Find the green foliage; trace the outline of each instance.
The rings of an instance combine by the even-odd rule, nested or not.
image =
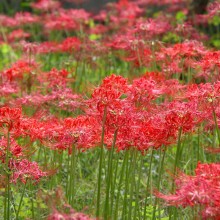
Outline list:
[[[146,210],[143,209],[141,213],[142,215],[141,219],[142,217],[143,219],[145,213],[146,215],[146,219],[151,219],[153,218],[153,214],[155,207],[153,205],[149,205],[145,207]],[[170,217],[166,216],[165,211],[163,208],[162,211],[158,205],[156,208],[155,216],[155,220],[168,220],[169,218]],[[138,220],[140,220],[139,218]]]
[[[179,23],[183,23],[186,19],[187,18],[184,12],[180,11],[178,13],[177,11],[175,18],[176,18],[176,22]]]

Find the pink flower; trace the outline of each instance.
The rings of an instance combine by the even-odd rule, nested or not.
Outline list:
[[[220,213],[220,164],[213,163],[211,164],[202,164],[199,162],[195,171],[195,176],[186,175],[180,171],[175,180],[176,186],[176,190],[175,194],[167,195],[160,193],[156,193],[156,196],[165,200],[168,205],[179,206],[184,206],[182,207],[199,205],[202,209],[202,215],[204,219],[210,218],[215,220],[219,219]]]
[[[26,159],[21,159],[23,160],[16,160],[18,161],[12,160],[10,162],[10,168],[12,172],[11,181],[11,182],[15,183],[19,180],[24,183],[26,183],[27,180],[31,180],[35,182],[35,183],[39,182],[39,180],[47,175],[47,173],[41,170],[36,162],[31,162]]]

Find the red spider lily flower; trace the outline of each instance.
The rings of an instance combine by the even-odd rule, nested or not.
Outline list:
[[[76,21],[70,15],[63,13],[57,15],[55,14],[53,14],[47,15],[46,19],[44,23],[44,27],[46,32],[54,30],[65,30],[69,31],[76,30],[78,29],[78,25]]]
[[[60,14],[67,14],[78,23],[84,23],[88,22],[91,15],[90,14],[90,13],[83,9],[67,9],[69,10],[61,8],[59,11]]]
[[[187,58],[187,59],[192,58],[197,58],[203,56],[207,51],[203,45],[199,42],[194,40],[195,41],[186,41],[180,44],[176,44],[170,47],[163,48],[163,46],[160,51],[156,53],[157,59],[158,60],[162,59],[162,60],[169,57],[169,62],[173,60],[174,59],[182,59],[180,60]]]
[[[49,0],[37,0],[37,2],[31,4],[31,6],[35,9],[43,11],[50,11],[55,10],[59,8],[60,8],[61,4],[59,1]]]
[[[79,116],[76,118],[66,118],[64,121],[64,128],[67,132],[73,139],[72,143],[70,144],[74,144],[78,149],[86,150],[87,149],[98,145],[100,141],[101,132],[101,128],[100,124],[97,120],[96,118],[88,116]]]
[[[158,17],[160,18],[145,20],[139,20],[136,25],[136,27],[134,31],[136,34],[140,34],[146,39],[148,38],[152,39],[152,37],[159,36],[165,33],[170,31],[171,29],[170,23],[168,19],[165,17]]]
[[[0,25],[4,27],[17,27],[18,26],[18,22],[13,18],[5,15],[0,15]]]
[[[92,218],[91,218],[87,215],[84,214],[80,212],[75,211],[66,201],[66,199],[62,190],[59,186],[55,191],[53,196],[50,195],[46,197],[46,200],[51,210],[51,214],[49,215],[47,219],[50,220],[96,220]],[[59,207],[59,210],[57,208],[55,207]],[[60,209],[62,211],[59,211]]]
[[[162,146],[167,146],[175,142],[175,140],[170,134],[163,119],[160,114],[158,114],[153,116],[145,114],[146,115],[142,121],[140,123],[141,128],[140,128],[137,136],[136,137],[136,145],[139,150],[143,152],[144,151],[148,150],[150,148],[158,149]]]
[[[0,126],[3,126],[5,123],[10,131],[13,128],[17,128],[20,124],[20,120],[22,115],[21,113],[21,109],[19,108],[15,108],[4,107],[0,108]]]
[[[203,45],[197,41],[186,41],[180,44],[175,44],[174,46],[165,48],[161,47],[160,51],[156,53],[156,59],[158,64],[161,63],[163,71],[164,72],[171,74],[181,73],[186,71],[187,72],[189,68],[195,68],[196,64],[196,60],[200,59],[207,51]]]
[[[35,183],[39,182],[41,178],[47,176],[47,173],[42,171],[39,167],[38,163],[36,162],[31,162],[26,159],[19,160],[21,161],[10,160],[10,164],[9,166],[11,170],[12,173],[11,178],[11,182],[13,183],[17,183],[19,179],[22,183],[26,184],[25,183],[29,180],[34,181],[34,183]]]
[[[48,72],[42,73],[41,74],[41,75],[37,77],[39,82],[43,85],[44,84],[49,88],[65,88],[68,80],[67,77],[69,73],[68,71],[64,69],[60,70],[54,68]]]
[[[108,77],[107,77],[103,80],[103,84],[99,87],[95,89],[92,95],[92,99],[87,102],[90,103],[91,103],[91,107],[93,106],[98,109],[97,110],[102,112],[101,115],[103,112],[101,111],[104,111],[104,106],[109,106],[113,105],[114,107],[114,101],[120,100],[120,97],[128,91],[128,87],[127,80],[121,76],[112,75]],[[91,113],[93,112],[89,110]]]
[[[194,17],[192,22],[193,22],[194,25],[202,25],[207,26],[210,18],[210,15],[206,14],[203,14],[199,15],[195,15],[195,17]]]
[[[143,9],[140,8],[135,2],[131,2],[127,0],[120,0],[118,1],[120,2],[111,4],[111,7],[113,7],[113,9],[116,9],[118,14],[117,18],[119,18],[123,20],[126,19],[131,20],[137,17],[138,16],[143,13]]]
[[[144,106],[149,104],[149,102],[155,99],[162,94],[163,94],[163,90],[154,80],[146,79],[145,75],[144,77],[139,78],[134,80],[132,84],[131,90],[131,94],[132,100],[133,101],[139,105]]]
[[[68,214],[61,212],[57,211],[59,210],[54,209],[53,210],[52,214],[50,214],[47,220],[94,220],[93,218],[89,217],[89,216],[82,213],[77,212],[72,209],[69,214]]]
[[[101,24],[99,24],[95,26],[91,28],[90,27],[89,33],[91,34],[95,34],[97,35],[102,34],[100,35],[107,33],[107,31],[110,29],[106,26]]]
[[[208,4],[207,11],[210,18],[216,16],[214,15],[218,15],[220,12],[220,3],[218,1],[214,1],[214,2]]]
[[[18,40],[24,39],[30,37],[30,33],[25,32],[23,29],[18,29],[16,30],[15,30],[11,32],[10,33],[8,36],[8,40],[11,42]]]
[[[78,51],[79,50],[81,45],[81,41],[76,37],[69,37],[65,39],[60,45],[60,47],[61,51],[66,52],[70,52],[70,53],[74,51]]]
[[[137,0],[137,4],[143,7],[149,6],[147,7],[152,7],[152,5],[162,7],[160,6],[164,6],[164,10],[171,13],[181,11],[186,11],[187,5],[187,1],[183,0]]]
[[[63,89],[59,90],[52,90],[52,92],[45,95],[43,95],[39,93],[33,93],[29,95],[23,95],[23,97],[22,98],[18,98],[9,102],[11,106],[34,106],[48,109],[49,107],[54,106],[60,109],[71,112],[75,111],[75,110],[83,107],[84,105],[83,101],[81,96],[73,93],[70,89]]]
[[[16,13],[14,18],[20,26],[21,25],[25,25],[29,24],[28,25],[36,23],[39,23],[40,21],[40,17],[39,17],[36,15],[34,15],[28,12],[20,12]]]
[[[199,162],[195,171],[195,176],[190,176],[180,172],[178,174],[175,181],[176,185],[176,190],[175,194],[171,195],[165,195],[161,193],[156,193],[156,196],[165,200],[169,205],[176,206],[181,206],[185,207],[190,206],[195,206],[199,205],[202,209],[202,215],[204,219],[219,219],[220,213],[220,165],[215,163],[209,164],[202,164]]]
[[[33,62],[21,60],[18,61],[12,65],[12,67],[4,71],[2,75],[3,80],[8,81],[14,81],[19,79],[23,79],[24,75],[27,74],[31,74],[31,72],[37,69],[37,65],[33,60]]]
[[[51,148],[49,149],[58,150],[63,150],[70,149],[75,142],[75,137],[71,135],[69,131],[65,130],[64,123],[53,117],[54,118],[45,119],[41,119],[41,120],[33,118],[23,118],[21,123],[20,130],[20,136],[26,136],[30,137],[31,141],[38,140],[45,146]]]
[[[46,42],[42,42],[38,44],[37,48],[37,52],[38,54],[42,54],[55,53],[60,51],[59,44],[56,42],[52,42],[48,41]]]
[[[38,44],[37,43],[22,41],[20,43],[23,51],[27,56],[30,63],[33,62],[35,62],[31,59],[32,57],[37,51]]]
[[[196,63],[195,64],[199,67],[197,68],[203,71],[201,72],[199,72],[198,77],[204,77],[206,79],[215,80],[219,78],[218,74],[218,70],[220,66],[220,61],[219,63],[220,55],[220,51],[208,51],[202,58],[201,60]],[[209,76],[212,75],[212,77]]]
[[[4,83],[0,85],[0,95],[5,97],[10,95],[11,94],[16,93],[14,94],[18,93],[19,89],[18,87],[15,83],[11,82],[4,82]]]
[[[108,17],[107,12],[106,10],[100,10],[99,13],[93,16],[93,19],[100,22],[106,22],[107,20],[107,15]]]
[[[16,139],[10,138],[9,143],[10,147],[9,148],[10,153],[11,153],[10,157],[12,157],[16,159],[17,159],[23,155],[22,152],[22,147],[18,145],[16,141],[14,140]],[[7,150],[8,140],[4,137],[3,136],[0,140],[0,159],[2,162],[3,163],[5,162],[6,154]]]
[[[189,132],[194,130],[196,125],[197,125],[204,119],[202,114],[197,110],[197,106],[196,103],[192,102],[185,103],[183,102],[178,102],[174,101],[166,105],[167,113],[165,110],[165,118],[167,129],[168,130],[169,130],[171,136],[176,137],[178,133],[180,128],[182,129],[182,132]]]

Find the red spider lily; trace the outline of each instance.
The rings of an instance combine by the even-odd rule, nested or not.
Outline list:
[[[22,147],[18,145],[14,139],[12,138],[10,138],[9,143],[10,145],[9,150],[11,154],[10,158],[11,157],[12,157],[16,159],[17,159],[23,155],[22,152]],[[2,137],[0,140],[0,161],[1,159],[2,163],[5,163],[6,153],[7,149],[8,141],[5,137]]]
[[[92,99],[88,101],[90,102],[92,107],[93,105],[98,111],[102,111],[104,110],[104,106],[109,106],[114,105],[114,101],[120,100],[120,97],[128,91],[128,87],[127,80],[121,76],[111,75],[110,77],[106,77],[103,81],[103,84],[99,87],[95,89],[92,95]]]
[[[52,214],[49,215],[48,220],[94,220],[94,219],[89,217],[89,216],[82,213],[77,212],[73,210],[71,210],[69,214],[64,213],[57,211],[59,210],[54,209],[52,213]]]
[[[100,141],[101,131],[101,127],[99,123],[94,117],[84,116],[79,116],[76,118],[66,118],[64,121],[64,128],[70,136],[74,139],[72,143],[79,149],[85,150],[87,149],[98,145]]]
[[[160,95],[168,92],[169,84],[164,83],[161,81],[159,85],[154,81],[143,77],[134,81],[132,85],[128,84],[125,79],[119,76],[112,75],[104,80],[102,85],[94,90],[92,97],[88,102],[89,107],[86,111],[87,114],[97,118],[97,121],[102,121],[103,114],[105,107],[107,111],[105,127],[105,137],[104,141],[107,146],[111,146],[113,134],[117,129],[117,136],[116,145],[120,151],[130,147],[135,147],[142,151],[146,150],[150,147],[158,148],[164,145],[169,145],[175,141],[180,128],[182,129],[183,133],[193,131],[196,126],[200,123],[203,118],[199,111],[198,112],[196,103],[173,102],[156,107],[150,102]]]
[[[106,32],[110,29],[106,26],[101,24],[99,24],[95,26],[91,28],[90,28],[89,32],[90,34],[94,34],[99,35],[99,34],[104,35],[102,34],[108,33]]]
[[[140,124],[142,126],[139,130],[138,135],[136,138],[136,146],[137,146],[139,150],[144,151],[149,149],[150,148],[158,149],[162,146],[167,146],[176,141],[172,138],[170,134],[163,119],[160,114],[154,116],[148,115],[146,113],[146,115]]]
[[[202,25],[207,26],[210,18],[211,17],[207,14],[202,14],[200,15],[195,15],[195,16],[191,22],[194,24],[192,25]]]
[[[69,73],[64,69],[60,70],[54,68],[48,72],[42,73],[41,74],[38,78],[39,81],[42,85],[45,84],[45,87],[50,88],[55,88],[53,89],[60,88],[65,88],[67,83],[67,77]]]
[[[193,131],[196,125],[197,125],[204,119],[202,114],[197,110],[197,106],[196,103],[192,102],[185,103],[183,102],[178,102],[174,101],[166,105],[167,111],[165,111],[165,118],[167,129],[168,130],[169,130],[171,136],[176,137],[178,133],[180,128],[181,128],[184,133],[187,132]]]
[[[149,102],[155,99],[160,95],[163,94],[163,90],[154,80],[146,79],[146,77],[140,77],[142,78],[135,79],[133,82],[131,89],[131,93],[132,101],[133,101],[139,105],[144,106],[149,104]]]
[[[18,93],[19,89],[17,85],[15,83],[11,82],[4,82],[4,83],[0,85],[0,95],[5,97],[11,95],[9,94]]]
[[[215,80],[219,78],[218,74],[218,70],[220,66],[219,57],[220,59],[220,52],[218,51],[211,52],[209,50],[202,58],[201,60],[196,63],[199,66],[197,67],[203,71],[197,76],[201,76],[205,78],[206,79],[210,79]],[[209,76],[212,75],[212,77]]]
[[[9,33],[11,34],[8,35],[8,39],[10,43],[11,42],[18,40],[24,39],[30,37],[30,33],[25,32],[23,29],[19,29],[15,30]]]
[[[36,15],[34,15],[28,12],[20,12],[16,13],[14,18],[20,26],[23,25],[28,25],[36,23],[39,23],[40,21],[40,17],[39,17]]]
[[[71,112],[79,108],[82,108],[84,104],[83,105],[82,97],[79,95],[75,94],[69,89],[63,89],[61,90],[54,90],[50,93],[43,95],[39,93],[33,93],[29,95],[23,95],[23,97],[10,101],[10,105],[15,106],[34,106],[44,108],[48,108],[52,106]]]
[[[22,41],[20,43],[22,47],[22,49],[26,56],[27,56],[30,63],[33,62],[32,59],[32,57],[37,51],[38,44],[37,43]]]
[[[219,89],[220,83],[218,80],[217,82],[213,84],[209,83],[202,84],[202,83],[198,85],[196,84],[189,85],[186,87],[186,91],[184,91],[183,98],[186,98],[190,100],[198,100],[202,102],[205,101],[207,105],[210,102],[218,101],[219,97]]]
[[[18,22],[13,18],[5,15],[0,15],[0,25],[6,27],[17,27],[18,26]]]
[[[123,50],[127,50],[131,49],[133,45],[138,46],[143,46],[143,41],[140,41],[136,38],[130,34],[126,34],[128,35],[116,35],[111,41],[106,44],[106,46],[108,46],[114,49],[118,50],[122,49]]]
[[[37,139],[41,141],[46,140],[48,141],[48,143],[54,139],[52,138],[62,138],[62,135],[64,135],[64,132],[62,124],[55,118],[45,120],[41,120],[33,118],[23,118],[21,123],[20,130],[21,134],[28,136],[32,139],[30,140],[35,140]],[[65,138],[64,136],[63,139]]]
[[[175,45],[171,47],[161,48],[159,52],[156,52],[156,60],[158,61],[162,61],[163,63],[163,70],[164,72],[167,67],[165,66],[171,66],[171,64],[175,64],[177,66],[176,68],[176,72],[181,72],[180,65],[186,68],[192,67],[193,69],[195,66],[195,60],[201,57],[205,54],[207,50],[205,48],[200,42],[196,41],[186,41],[180,44],[175,44]],[[173,70],[173,65],[172,68]]]
[[[207,10],[209,17],[214,17],[214,16],[219,14],[220,10],[220,3],[217,1],[213,1],[215,2],[210,3],[207,8]]]
[[[107,15],[108,17],[107,12],[106,10],[100,10],[98,14],[94,15],[93,18],[95,21],[106,22],[107,20]]]
[[[87,116],[80,116],[76,118],[68,118],[63,121],[59,121],[56,119],[52,119],[41,121],[34,119],[23,119],[21,125],[20,131],[22,135],[29,136],[32,141],[37,139],[41,141],[44,145],[52,149],[60,150],[64,150],[68,149],[70,153],[73,145],[75,145],[79,149],[85,150],[89,148],[93,147],[97,145],[100,138],[101,133],[101,129],[99,124],[95,118]]]
[[[21,60],[18,61],[12,65],[12,67],[4,71],[2,75],[3,80],[8,81],[14,81],[19,79],[23,79],[24,75],[27,74],[31,74],[32,71],[36,70],[37,66],[37,65],[33,60],[33,62]]]
[[[48,220],[94,220],[96,219],[91,218],[87,215],[84,214],[80,212],[75,211],[66,201],[66,199],[62,190],[59,186],[55,191],[54,195],[52,196],[50,196],[52,195],[46,196],[46,200],[51,210],[51,214],[48,216]],[[55,207],[59,207],[59,210],[57,208]],[[62,210],[62,211],[58,211],[60,210]]]
[[[17,183],[19,179],[22,183],[26,183],[29,180],[33,181],[36,183],[43,177],[47,176],[47,173],[42,171],[39,167],[38,163],[34,162],[31,162],[26,159],[23,159],[19,161],[12,160],[11,159],[9,163],[10,163],[9,167],[10,167],[12,173],[11,178],[11,182],[16,183]]]
[[[31,4],[31,6],[35,9],[43,11],[50,11],[60,8],[61,5],[59,1],[49,0],[37,0],[37,2]]]
[[[65,13],[63,13],[56,15],[57,14],[53,14],[47,15],[46,19],[44,23],[44,25],[45,31],[60,30],[64,30],[71,31],[76,30],[78,29],[78,25],[76,21],[75,21],[73,17]]]
[[[81,41],[76,37],[69,37],[65,39],[60,45],[60,47],[61,51],[66,52],[70,52],[70,53],[74,51],[78,51],[79,50],[81,45]]]
[[[116,9],[118,14],[120,18],[120,19],[124,20],[122,19],[129,19],[127,20],[133,19],[140,15],[143,11],[135,2],[131,2],[127,0],[119,0],[119,2],[111,5]]]
[[[84,23],[88,22],[90,17],[90,13],[83,9],[67,9],[69,10],[61,8],[59,11],[60,14],[67,14],[78,23]]]
[[[124,60],[128,61],[133,62],[137,65],[145,64],[149,65],[150,61],[151,59],[152,61],[152,52],[149,46],[144,40],[139,37],[135,37],[133,33],[131,32],[125,32],[127,33],[121,35],[117,35],[106,44],[106,46],[110,47],[115,50],[122,50],[126,52],[123,58]]]
[[[4,124],[8,126],[6,127],[10,130],[14,128],[17,128],[20,124],[20,120],[22,115],[21,114],[21,109],[19,108],[15,108],[3,107],[1,108],[0,109],[0,126],[2,127]]]
[[[171,13],[183,10],[186,10],[187,6],[187,1],[185,0],[137,0],[137,4],[141,6],[146,6],[144,7],[148,6],[149,7],[153,5],[161,7],[161,6],[165,6],[168,8],[162,9],[167,11],[169,12],[173,12]]]
[[[206,123],[206,128],[211,129],[216,128],[217,124],[219,127],[220,123],[219,119],[220,115],[220,110],[219,106],[220,104],[219,93],[220,83],[218,82],[217,82],[213,84],[208,83],[196,85],[197,84],[193,84],[187,87],[182,91],[181,98],[190,100],[190,102],[194,102],[197,106],[197,111],[199,111],[201,116],[202,114],[204,119],[204,120],[207,124]]]
[[[170,21],[165,17],[160,17],[156,19],[142,20],[140,20],[137,22],[135,30],[134,30],[136,34],[138,34],[142,36],[146,39],[152,39],[152,37],[159,36],[170,31],[171,30]]]
[[[56,118],[55,117],[45,118],[40,113],[40,117],[26,118],[22,118],[19,133],[20,131],[19,136],[30,137],[31,141],[39,140],[40,142],[44,144],[44,146],[48,147],[54,150],[63,150],[70,149],[75,142],[75,137],[71,136],[70,132],[64,128],[64,123]]]
[[[209,164],[204,164],[198,163],[197,167],[195,171],[195,176],[190,176],[185,174],[181,172],[177,175],[175,183],[177,188],[175,194],[171,195],[165,195],[161,193],[156,193],[156,196],[163,199],[167,201],[168,205],[181,206],[185,207],[188,206],[193,206],[200,205],[202,211],[202,215],[204,219],[219,219],[220,213],[220,177],[220,165],[215,163]]]
[[[197,60],[201,58],[206,52],[207,51],[203,45],[197,41],[186,41],[180,44],[175,44],[175,45],[171,47],[161,48],[159,52],[156,52],[156,56],[157,64],[161,64],[163,71],[170,75],[183,72],[187,72],[189,68],[195,68]]]
[[[46,42],[42,42],[38,44],[37,49],[37,53],[42,54],[55,53],[60,51],[59,44],[56,42],[52,42],[48,41]]]

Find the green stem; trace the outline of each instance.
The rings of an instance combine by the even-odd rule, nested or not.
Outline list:
[[[115,194],[115,190],[117,179],[118,168],[119,162],[119,153],[116,154],[117,158],[115,162],[114,166],[113,170],[114,168],[114,180],[112,177],[112,181],[111,194],[111,203],[110,212],[110,216],[112,216],[113,209],[114,203]]]
[[[136,193],[137,193],[136,195],[136,199],[135,206],[134,215],[133,219],[137,219],[137,213],[138,209],[140,212],[140,209],[138,205],[139,200],[138,199],[140,186],[141,180],[142,171],[143,163],[144,159],[142,155],[141,156],[141,160],[139,168],[138,179]]]
[[[10,171],[8,165],[9,167],[9,161],[10,157],[9,159],[10,147],[10,134],[9,129],[8,127],[7,138],[7,142],[6,157],[5,162],[6,164],[5,169],[6,175],[6,179],[7,183],[6,181],[5,193],[4,208],[4,219],[10,220]]]
[[[96,217],[99,217],[100,215],[100,205],[101,189],[101,184],[102,168],[103,159],[104,149],[104,141],[105,125],[107,113],[107,106],[105,106],[103,117],[102,123],[102,127],[101,144],[101,149],[99,163],[99,168],[98,179],[98,183],[97,200],[97,204]]]
[[[129,189],[131,168],[132,166],[134,154],[133,155],[133,150],[129,150],[130,155],[131,153],[130,162],[127,163],[126,170],[125,184],[125,188],[124,199],[123,203],[122,218],[120,219],[124,220],[122,219],[127,219],[126,212],[127,214],[127,207],[128,201],[127,203],[128,197]]]
[[[76,149],[74,145],[72,149],[71,160],[70,170],[69,174],[70,172],[70,177],[69,192],[69,201],[70,205],[72,205],[73,207],[74,203],[75,187],[75,182],[76,166]]]
[[[154,152],[154,151],[152,148],[150,160],[150,165],[148,173],[148,176],[147,185],[145,198],[144,207],[144,216],[143,220],[146,220],[146,216],[147,212],[146,214],[147,208],[146,210],[147,203],[148,191],[150,186],[150,182],[152,178],[151,172],[152,170],[152,164]],[[151,193],[150,195],[152,195]]]
[[[161,180],[161,179],[163,172],[164,168],[163,170],[165,156],[166,152],[166,149],[162,150],[161,148],[160,150],[160,157],[161,155],[161,151],[163,151],[162,158],[160,162],[159,174],[157,182],[158,182],[157,189],[160,190]],[[154,208],[153,212],[153,216],[152,219],[154,220],[156,216],[155,217],[156,213],[157,206],[158,200],[158,198],[155,198]],[[159,220],[160,218],[160,207],[159,209]]]
[[[108,164],[107,181],[106,196],[105,201],[104,218],[104,219],[108,219],[109,217],[109,196],[111,184],[112,175],[112,171],[113,155],[114,151],[116,142],[118,129],[116,129],[114,133],[113,142],[111,150],[109,152]]]
[[[136,149],[134,152],[134,160],[132,162],[131,169],[130,173],[132,174],[129,182],[130,184],[130,193],[129,206],[128,219],[132,219],[132,213],[133,203],[134,189],[136,182],[135,176],[135,172],[137,164],[137,153],[138,153]]]
[[[21,206],[23,199],[27,184],[27,180],[24,185],[22,193],[19,204],[18,209],[16,213],[16,220],[20,219],[19,218],[19,214],[21,207]]]
[[[178,138],[177,147],[175,161],[174,165],[174,169],[173,174],[175,179],[175,177],[177,168],[179,160],[180,160],[181,154],[180,156],[181,148],[181,139],[182,131],[182,127],[180,127],[178,135]],[[174,188],[175,190],[174,185],[175,180],[174,178],[172,185],[172,192],[174,192]]]
[[[126,165],[128,165],[128,159],[129,153],[128,149],[125,153],[122,166],[120,176],[118,188],[117,193],[116,202],[115,209],[114,220],[118,220],[118,215],[119,203],[121,190],[122,184],[124,178],[125,172],[124,173]]]

